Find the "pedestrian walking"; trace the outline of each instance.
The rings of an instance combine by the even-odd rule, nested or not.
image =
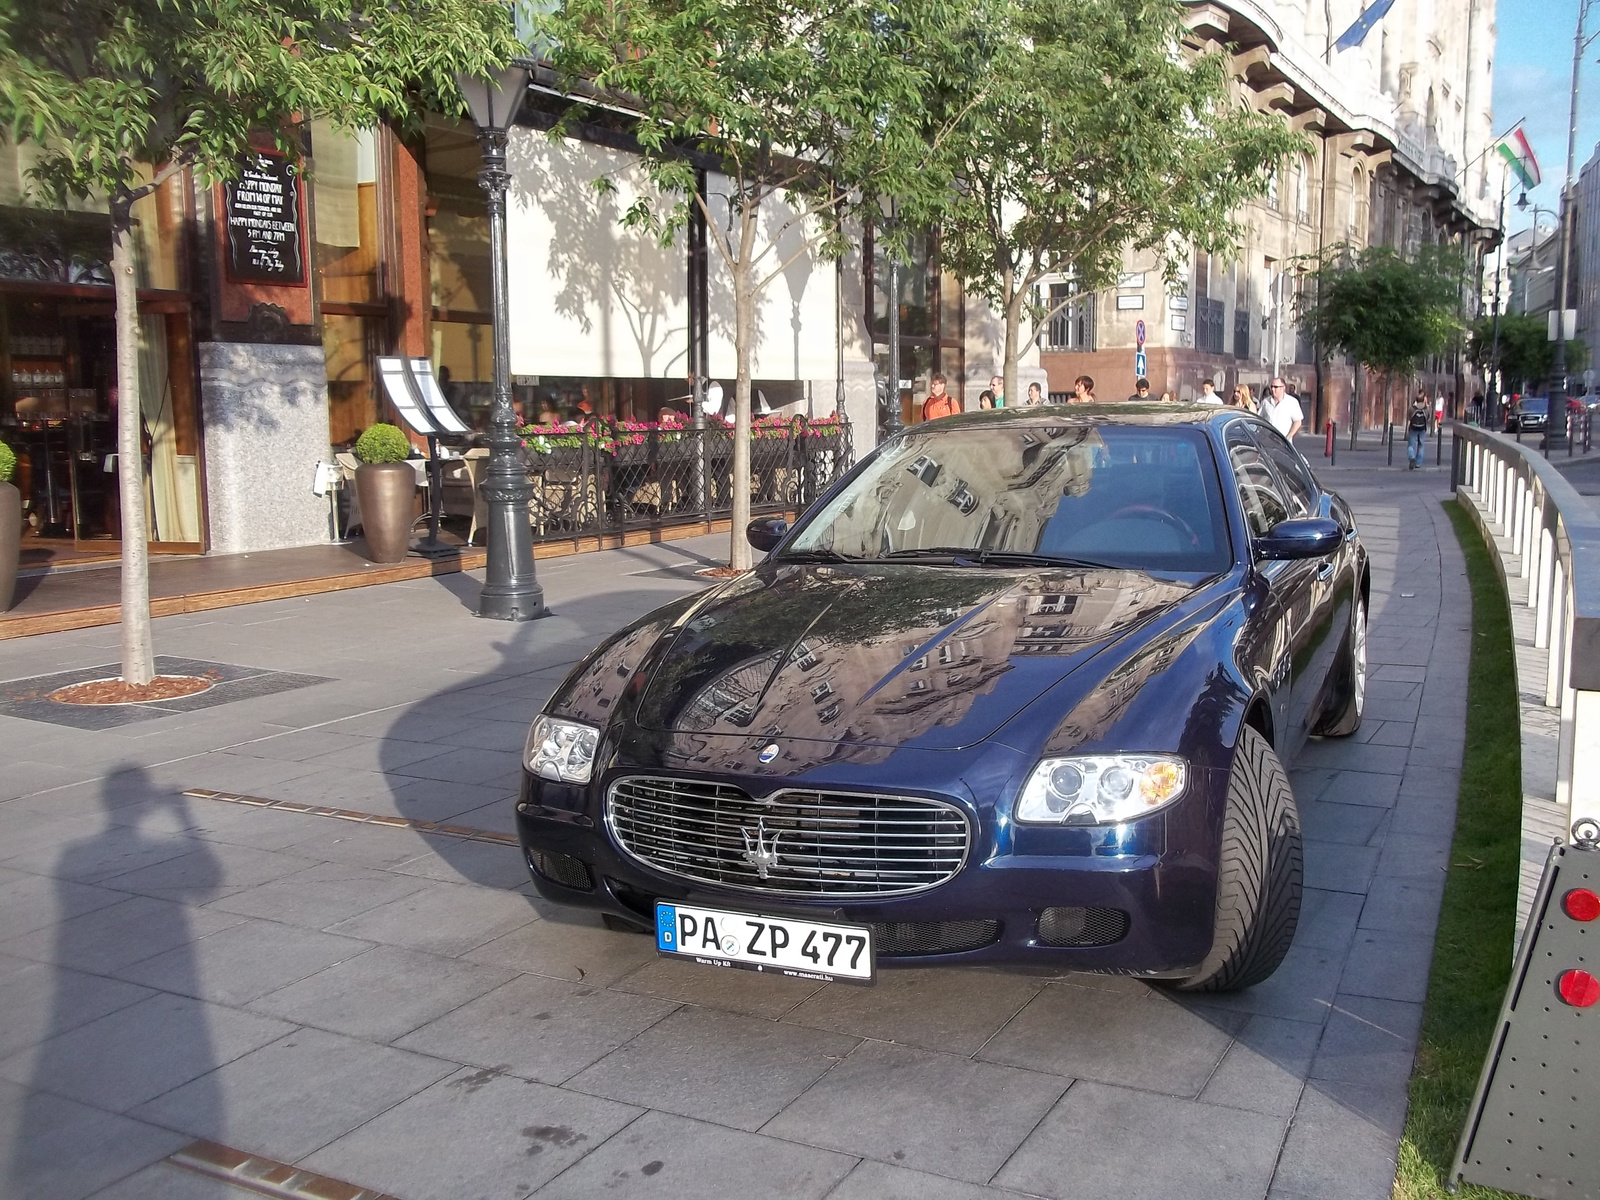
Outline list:
[[[958,414],[963,410],[955,397],[947,392],[947,378],[941,374],[934,374],[930,381],[930,393],[922,404],[922,419],[926,421]]]
[[[1484,417],[1485,396],[1480,392],[1474,394],[1470,403],[1470,419],[1472,424],[1482,426]]]
[[[1148,401],[1150,391],[1150,383],[1148,379],[1141,377],[1136,381],[1135,392],[1127,398],[1129,402]]]
[[[1214,380],[1210,378],[1202,379],[1201,388],[1201,394],[1196,398],[1195,403],[1207,405],[1223,405],[1222,397],[1216,391]]]
[[[986,389],[979,394],[978,401],[979,410],[991,410],[996,407],[994,393],[990,390]]]
[[[1081,375],[1074,380],[1074,388],[1071,403],[1095,403],[1094,388],[1094,381],[1091,376]]]
[[[1286,381],[1281,377],[1274,377],[1270,382],[1268,395],[1262,399],[1259,410],[1280,434],[1291,441],[1301,428],[1304,420],[1304,413],[1297,398],[1288,392]]]
[[[1408,469],[1416,469],[1424,465],[1426,440],[1429,429],[1429,409],[1425,394],[1419,390],[1418,394],[1413,401],[1407,420],[1407,449]]]
[[[1005,405],[1004,386],[1003,376],[993,375],[990,381],[990,390],[993,396],[993,407],[1002,409]]]
[[[1044,404],[1044,397],[1041,385],[1037,382],[1031,382],[1028,387],[1027,404],[1030,406],[1038,406]]]
[[[1231,405],[1242,408],[1252,413],[1258,413],[1259,409],[1249,385],[1241,383],[1233,391]]]

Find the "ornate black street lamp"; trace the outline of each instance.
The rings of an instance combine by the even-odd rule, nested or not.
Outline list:
[[[478,128],[483,164],[478,179],[486,194],[490,241],[494,389],[489,425],[490,457],[481,491],[488,509],[486,573],[478,608],[479,617],[518,621],[547,615],[542,590],[535,577],[529,506],[532,493],[513,408],[509,367],[508,267],[506,237],[506,197],[510,180],[506,165],[507,131],[521,105],[529,79],[527,69],[512,64],[488,79],[459,75],[457,81]]]

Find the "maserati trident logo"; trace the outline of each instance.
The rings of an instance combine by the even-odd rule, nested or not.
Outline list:
[[[759,752],[758,759],[763,764],[767,764],[771,762],[779,755],[780,751],[778,744],[774,742],[767,745]]]
[[[783,831],[774,831],[769,840],[763,821],[759,821],[754,833],[747,827],[741,827],[745,850],[742,857],[757,871],[759,879],[764,880],[768,879],[770,871],[779,863],[778,844]]]

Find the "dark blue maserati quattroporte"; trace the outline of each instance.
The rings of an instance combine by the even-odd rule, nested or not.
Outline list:
[[[756,519],[747,536],[768,557],[751,571],[651,613],[602,643],[564,682],[529,731],[516,823],[538,891],[549,900],[601,910],[608,924],[650,933],[662,954],[783,975],[870,983],[880,966],[990,963],[1137,974],[1191,989],[1238,989],[1266,979],[1288,951],[1301,905],[1302,849],[1296,804],[1282,765],[1309,736],[1348,736],[1361,723],[1369,565],[1348,508],[1268,424],[1240,410],[1162,405],[1009,409],[922,423],[885,442],[796,520]]]

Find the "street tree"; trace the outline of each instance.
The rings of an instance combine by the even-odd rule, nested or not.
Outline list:
[[[1443,352],[1461,332],[1460,299],[1466,278],[1464,257],[1451,247],[1426,247],[1410,258],[1387,246],[1372,246],[1356,252],[1343,245],[1331,247],[1321,259],[1307,259],[1302,265],[1310,285],[1300,291],[1296,314],[1303,328],[1309,329],[1322,353],[1348,353],[1359,364],[1384,374],[1386,389],[1397,376],[1413,373],[1426,357]],[[1357,395],[1353,398],[1352,428],[1359,415],[1361,371],[1356,372]]]
[[[7,4],[0,8],[0,129],[39,148],[29,183],[46,204],[93,198],[107,204],[116,315],[117,441],[122,530],[121,624],[122,680],[136,686],[153,679],[137,354],[137,308],[132,237],[134,204],[186,167],[205,183],[237,176],[241,155],[267,144],[292,157],[300,150],[296,121],[323,116],[346,128],[416,122],[425,110],[461,111],[454,72],[488,73],[519,51],[508,8],[488,0],[75,0],[67,4]]]
[[[1548,314],[1502,314],[1499,319],[1498,342],[1498,365],[1504,381],[1517,384],[1515,390],[1520,391],[1549,378],[1553,370],[1555,343],[1549,339]],[[1494,370],[1495,329],[1493,317],[1482,317],[1472,324],[1467,346],[1468,360],[1485,371]],[[1581,372],[1588,363],[1588,348],[1582,340],[1568,340],[1566,358],[1569,371]]]
[[[1277,162],[1308,147],[1279,117],[1253,113],[1230,96],[1226,55],[1180,52],[1185,7],[1176,0],[985,0],[969,9],[965,37],[944,43],[956,52],[939,73],[941,103],[954,130],[940,139],[939,167],[951,194],[938,218],[941,264],[959,275],[969,292],[985,298],[1004,322],[1003,378],[1006,397],[1018,396],[1017,364],[1022,349],[1056,312],[1033,299],[1046,276],[1070,273],[1081,296],[1112,284],[1129,246],[1158,253],[1168,280],[1183,274],[1192,248],[1222,253],[1236,246],[1241,230],[1229,214],[1244,200],[1263,191]]]
[[[925,119],[928,78],[923,47],[939,43],[945,10],[937,0],[740,0],[566,0],[538,20],[538,37],[572,93],[635,112],[631,127],[651,189],[625,212],[622,222],[670,242],[697,209],[733,289],[736,369],[730,567],[746,569],[752,558],[743,534],[750,514],[751,380],[758,300],[789,266],[808,256],[837,257],[847,249],[846,231],[888,196],[913,188],[930,155]],[[722,176],[714,188],[699,187],[699,173],[708,167]],[[580,119],[588,111],[580,104],[567,119]]]

